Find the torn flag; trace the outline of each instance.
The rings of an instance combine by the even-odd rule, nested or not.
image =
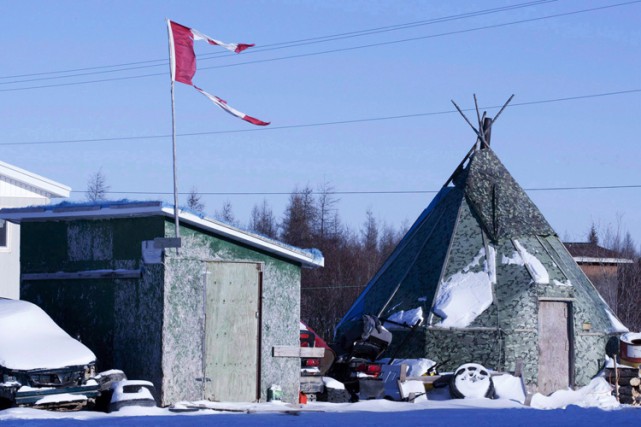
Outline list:
[[[221,108],[227,112],[232,115],[255,125],[261,126],[265,126],[271,124],[268,122],[263,121],[247,115],[235,109],[228,105],[226,101],[216,96],[210,94],[204,91],[198,87],[194,85],[193,87]]]
[[[235,43],[227,43],[216,40],[198,31],[169,20],[167,20],[169,33],[170,55],[170,68],[172,81],[177,81],[192,86],[224,110],[233,115],[256,125],[264,126],[269,124],[269,122],[265,122],[246,115],[230,107],[225,101],[220,98],[210,94],[195,86],[192,80],[196,72],[196,58],[193,45],[195,40],[202,40],[206,41],[210,44],[220,46],[233,52],[239,53],[248,48],[254,46],[254,44]]]

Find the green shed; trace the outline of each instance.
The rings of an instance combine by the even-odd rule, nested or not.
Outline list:
[[[301,268],[322,267],[324,260],[319,251],[295,248],[186,211],[179,212],[181,248],[175,249],[174,208],[159,202],[138,202],[123,201],[89,204],[65,204],[0,210],[0,217],[21,224],[21,298],[39,304],[64,330],[82,341],[96,353],[100,370],[121,369],[131,378],[153,381],[163,405],[185,400],[246,401],[265,400],[271,385],[279,385],[283,391],[283,400],[297,403],[301,361],[295,357],[278,357],[274,350],[282,346],[299,348],[300,293]]]

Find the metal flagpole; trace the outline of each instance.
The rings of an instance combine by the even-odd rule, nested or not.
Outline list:
[[[169,53],[170,59],[169,64],[170,68],[171,90],[171,102],[172,124],[172,150],[173,172],[174,202],[175,233],[176,240],[180,238],[179,227],[178,200],[177,180],[176,143],[175,111],[174,94],[174,70],[172,66],[173,60],[173,54],[172,50],[173,44],[173,39],[169,20],[167,18],[167,23],[169,43]],[[178,252],[178,248],[176,248],[177,254]]]

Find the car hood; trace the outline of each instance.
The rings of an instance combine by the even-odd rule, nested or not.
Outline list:
[[[0,299],[0,366],[13,370],[24,371],[42,369],[56,369],[71,366],[80,366],[89,364],[95,361],[95,354],[81,343],[71,337],[63,330],[39,307],[29,302],[16,300]]]

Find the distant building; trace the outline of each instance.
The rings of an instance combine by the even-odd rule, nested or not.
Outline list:
[[[619,283],[619,274],[621,266],[625,264],[632,264],[633,260],[622,257],[618,252],[602,247],[593,242],[569,242],[564,244],[574,259],[595,286],[611,308],[616,314],[618,302],[617,298]]]
[[[49,204],[52,198],[67,198],[70,194],[70,188],[56,182],[6,163],[0,161],[0,208],[10,208]],[[18,299],[20,295],[19,289],[20,269],[20,226],[0,219],[0,297]]]

